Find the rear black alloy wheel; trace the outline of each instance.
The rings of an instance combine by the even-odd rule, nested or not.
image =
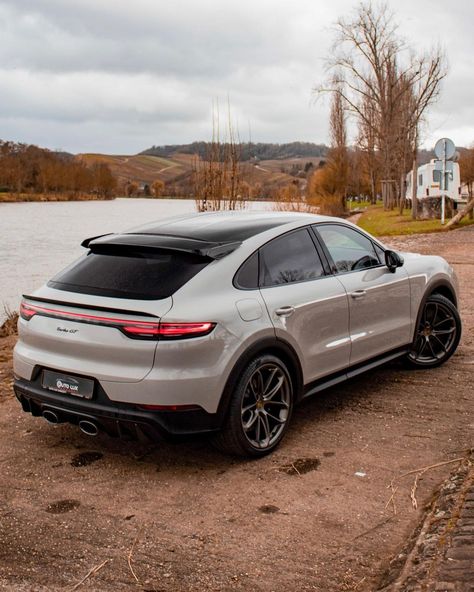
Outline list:
[[[293,387],[290,375],[284,363],[276,356],[264,354],[251,361],[242,374],[234,390],[226,423],[221,432],[214,438],[214,444],[223,451],[240,456],[262,456],[269,453],[278,445],[287,429],[291,416],[293,404]]]
[[[436,294],[429,297],[425,303],[421,314],[412,348],[408,355],[408,363],[420,367],[433,367],[444,363],[455,351],[459,342],[461,334],[461,323],[458,311],[452,302],[443,296]]]
[[[270,362],[256,368],[250,377],[245,388],[241,406],[241,418],[243,431],[250,444],[256,448],[265,449],[277,442],[285,428],[290,412],[291,393],[289,381],[285,372],[278,364]]]

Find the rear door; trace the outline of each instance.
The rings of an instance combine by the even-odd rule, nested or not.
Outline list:
[[[409,343],[411,339],[410,292],[408,273],[403,267],[397,268],[394,274],[390,272],[383,261],[383,251],[364,234],[351,227],[341,224],[317,224],[313,227],[325,246],[334,266],[333,270],[338,280],[342,283],[349,297],[351,350],[350,363],[353,365]]]
[[[327,274],[309,228],[304,228],[286,234],[271,241],[260,249],[260,288],[277,336],[289,342],[297,352],[302,363],[305,383],[344,368],[349,364],[350,346],[348,299],[343,287],[337,278]]]

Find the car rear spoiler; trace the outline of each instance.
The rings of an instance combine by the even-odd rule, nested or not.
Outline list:
[[[82,247],[89,248],[93,253],[115,248],[113,247],[141,249],[147,251],[161,250],[182,252],[210,259],[219,259],[227,255],[237,249],[243,243],[239,242],[210,242],[192,238],[163,235],[135,234],[105,234],[85,239],[81,244]]]

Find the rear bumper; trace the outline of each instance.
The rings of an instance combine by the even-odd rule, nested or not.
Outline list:
[[[101,387],[97,385],[94,400],[87,400],[46,390],[41,387],[39,380],[29,381],[20,378],[15,380],[14,385],[15,394],[25,412],[29,412],[34,416],[42,416],[45,411],[54,412],[58,419],[58,423],[66,422],[77,425],[82,421],[93,422],[101,432],[106,432],[109,436],[135,440],[171,440],[198,434],[208,434],[219,430],[218,415],[208,413],[202,409],[175,411],[152,411],[142,410],[133,405],[112,402]]]

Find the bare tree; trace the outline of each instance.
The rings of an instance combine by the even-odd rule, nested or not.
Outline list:
[[[193,174],[194,180],[194,193],[197,207],[199,211],[215,211],[224,209],[231,210],[243,207],[245,203],[241,198],[241,173],[240,169],[241,153],[241,144],[231,119],[230,106],[228,106],[228,117],[224,141],[221,141],[220,130],[220,117],[218,103],[213,108],[212,139],[207,148],[207,152],[204,159],[196,157]]]
[[[384,200],[385,207],[393,207],[395,202],[390,188],[396,187],[399,200],[403,191],[400,170],[409,166],[403,159],[409,142],[411,155],[416,160],[420,123],[429,106],[437,99],[440,91],[440,84],[446,73],[442,52],[438,49],[418,56],[409,50],[398,34],[395,19],[386,4],[375,4],[364,2],[358,6],[352,19],[339,19],[336,24],[336,38],[327,67],[332,73],[329,84],[323,84],[314,89],[318,93],[330,91],[341,95],[348,110],[355,116],[361,131],[361,140],[372,152],[372,158],[377,151],[382,179],[390,190]],[[416,199],[413,207],[416,214]]]
[[[335,80],[334,85],[336,90],[332,96],[330,116],[330,127],[331,149],[327,157],[332,161],[334,174],[336,183],[335,192],[340,198],[342,211],[346,210],[346,200],[348,180],[348,172],[349,166],[347,144],[346,117],[344,101],[343,97],[344,93],[340,80]]]
[[[377,189],[380,176],[380,161],[377,149],[376,121],[375,120],[376,115],[374,102],[364,97],[361,104],[361,109],[364,114],[364,118],[359,118],[358,133],[356,144],[360,149],[362,154],[361,163],[365,173],[369,179],[371,203],[375,205],[377,197]]]

